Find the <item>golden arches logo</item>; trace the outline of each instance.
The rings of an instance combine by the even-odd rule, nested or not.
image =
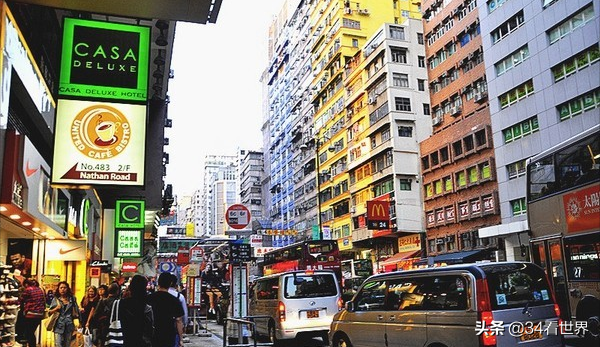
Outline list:
[[[384,207],[383,204],[379,203],[372,203],[371,208],[371,216],[376,217],[385,217],[387,216],[387,212],[386,212]]]
[[[76,115],[71,125],[70,137],[74,145],[80,152],[88,157],[95,159],[108,159],[116,156],[124,150],[130,141],[131,131],[131,127],[127,118],[121,111],[114,107],[103,104],[97,104],[83,109]]]

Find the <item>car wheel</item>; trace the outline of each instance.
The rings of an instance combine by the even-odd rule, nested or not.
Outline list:
[[[271,321],[269,324],[268,329],[268,339],[270,343],[272,343],[273,346],[276,347],[280,346],[280,342],[277,338],[276,334],[275,323]]]
[[[332,346],[330,347],[352,347],[352,345],[348,337],[344,334],[336,334],[338,335],[334,336]]]

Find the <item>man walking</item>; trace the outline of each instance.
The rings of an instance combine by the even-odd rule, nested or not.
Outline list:
[[[153,347],[171,347],[175,346],[177,335],[179,346],[183,346],[183,320],[184,312],[179,300],[169,293],[169,289],[172,281],[172,273],[164,272],[159,275],[157,291],[149,296],[148,303],[152,306],[154,317],[154,321],[155,331],[153,341]]]
[[[178,279],[176,274],[172,274],[172,279],[170,287],[168,292],[179,300],[181,304],[184,313],[182,322],[184,329],[185,334],[185,329],[187,325],[188,319],[188,314],[187,303],[185,298],[183,294],[179,291],[178,286]],[[179,337],[177,334],[176,340],[174,347],[179,347]]]

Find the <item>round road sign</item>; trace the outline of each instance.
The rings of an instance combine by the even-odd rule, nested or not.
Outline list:
[[[227,223],[231,228],[236,229],[243,229],[249,224],[251,216],[249,211],[247,207],[241,204],[234,204],[229,207],[226,212],[226,219]]]

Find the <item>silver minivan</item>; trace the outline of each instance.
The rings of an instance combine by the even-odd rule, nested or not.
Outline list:
[[[336,274],[329,270],[306,270],[287,272],[263,277],[256,280],[250,293],[248,313],[250,317],[263,317],[253,319],[256,324],[257,334],[265,336],[275,345],[280,345],[281,340],[292,339],[300,337],[321,337],[327,342],[329,328],[335,314],[339,312],[342,308],[341,292]]]
[[[526,262],[489,262],[485,263],[466,264],[380,274],[369,277],[361,286],[356,294],[346,305],[346,309],[336,314],[331,325],[329,336],[333,347],[462,346],[521,346],[526,347],[542,346],[547,347],[564,345],[563,337],[555,334],[559,319],[559,310],[544,271],[535,264]]]

